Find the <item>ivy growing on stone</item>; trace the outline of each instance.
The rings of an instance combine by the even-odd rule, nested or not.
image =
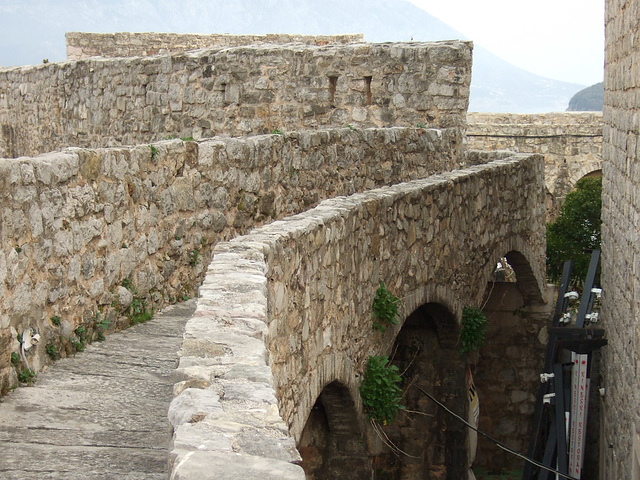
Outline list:
[[[395,419],[399,410],[405,408],[399,403],[402,397],[402,392],[400,385],[402,379],[397,366],[390,364],[388,357],[384,356],[369,356],[367,367],[360,388],[360,392],[365,412],[372,420],[385,425],[392,423]]]
[[[397,325],[399,314],[398,309],[399,299],[392,294],[386,287],[383,281],[377,289],[374,299],[373,306],[374,321],[373,325],[376,330],[379,330],[384,333],[389,325]]]
[[[460,339],[461,345],[461,351],[463,354],[471,351],[476,351],[484,345],[485,341],[486,323],[487,325],[486,316],[478,307],[466,307],[463,309],[462,322],[462,327]]]

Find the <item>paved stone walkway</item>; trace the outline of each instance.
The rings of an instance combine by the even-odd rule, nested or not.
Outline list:
[[[184,326],[195,309],[195,299],[167,308],[148,322],[108,336],[106,340],[89,345],[84,352],[57,362],[46,371],[40,373],[33,387],[19,388],[5,397],[0,405],[0,480],[60,479],[71,480],[144,480],[167,479],[167,463],[171,432],[167,417],[167,409],[172,398],[173,372]]]

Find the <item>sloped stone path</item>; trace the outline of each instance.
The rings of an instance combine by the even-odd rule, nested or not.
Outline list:
[[[0,479],[5,480],[81,479],[86,480],[166,480],[168,473],[168,454],[172,431],[166,415],[172,398],[173,378],[177,352],[181,344],[184,326],[195,309],[196,301],[192,300],[167,308],[155,315],[151,321],[111,335],[104,342],[94,343],[76,356],[60,360],[40,374],[32,387],[19,388],[1,400],[0,411]]]

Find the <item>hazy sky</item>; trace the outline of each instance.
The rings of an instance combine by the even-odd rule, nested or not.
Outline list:
[[[545,77],[582,84],[592,84],[603,81],[604,49],[604,0],[537,0],[532,2],[521,0],[409,0],[510,63]]]
[[[486,49],[512,64],[544,77],[588,86],[603,80],[604,34],[604,0],[537,0],[532,2],[521,0],[408,0]],[[204,22],[207,26],[216,20],[216,3],[224,2],[225,12],[233,14],[235,6],[241,9],[255,3],[255,19],[265,14],[260,10],[271,9],[275,5],[294,10],[298,7],[302,19],[309,6],[295,0],[194,0],[186,1],[164,0],[0,0],[0,65],[17,65],[39,62],[43,57],[55,61],[64,59],[64,31],[80,30],[99,31],[140,30],[202,32],[211,30],[200,26]],[[365,11],[370,0],[348,0]],[[27,59],[13,59],[20,51],[33,54]],[[276,20],[272,19],[274,30],[283,30]],[[295,11],[289,11],[287,18],[295,18]],[[385,0],[377,0],[378,11]],[[232,17],[235,26],[242,21]],[[195,10],[203,15],[189,14]],[[337,2],[331,2],[334,9]]]

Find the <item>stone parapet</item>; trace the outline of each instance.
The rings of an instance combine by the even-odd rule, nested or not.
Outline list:
[[[403,322],[383,333],[373,330],[371,305],[380,280],[400,298],[403,318],[423,304],[434,301],[446,306],[459,320],[463,306],[479,304],[499,258],[514,250],[530,261],[531,285],[520,289],[541,300],[544,275],[544,210],[542,206],[542,157],[518,155],[509,158],[432,176],[424,179],[323,201],[312,210],[274,222],[215,247],[212,261],[200,291],[200,300],[193,318],[188,322],[177,371],[179,378],[170,412],[175,431],[172,471],[177,478],[195,456],[202,471],[214,470],[221,456],[226,466],[236,464],[242,469],[254,462],[258,450],[263,458],[293,463],[298,460],[292,448],[299,439],[312,407],[324,387],[335,381],[347,387],[360,414],[358,383],[369,354],[388,354]]]
[[[177,373],[180,382],[174,388],[175,398],[169,409],[169,419],[174,429],[173,449],[170,456],[171,478],[238,478],[305,479],[304,470],[295,464],[301,461],[296,445],[279,413],[265,340],[267,332],[267,269],[264,256],[259,249],[241,245],[219,244],[199,293],[198,308],[186,326]],[[209,477],[201,473],[196,476],[194,472],[208,472]]]
[[[49,361],[45,348],[50,342],[60,351],[73,352],[72,343],[80,340],[77,329],[90,338],[100,333],[106,319],[111,330],[126,325],[130,305],[136,298],[150,309],[193,295],[208,263],[212,246],[266,222],[306,210],[324,199],[415,179],[455,168],[461,164],[456,152],[460,143],[458,130],[428,130],[412,128],[353,130],[347,128],[328,131],[295,132],[238,139],[216,138],[201,142],[174,140],[132,147],[104,149],[70,149],[33,158],[0,159],[0,234],[3,242],[0,253],[0,374],[3,390],[16,383],[17,366],[11,366],[10,353],[19,353],[18,335],[32,327],[42,335],[41,343],[28,354],[30,366],[36,371]],[[50,318],[58,317],[59,327]]]
[[[546,202],[549,220],[555,217],[567,193],[571,191],[582,177],[602,170],[602,127],[603,117],[601,113],[587,112],[569,112],[565,113],[531,114],[479,113],[468,113],[467,142],[471,150],[492,151],[501,150],[524,153],[539,153],[545,155],[545,184],[547,192]]]
[[[212,34],[193,34],[159,33],[154,32],[138,33],[126,32],[108,33],[68,32],[65,34],[67,60],[79,60],[97,56],[110,58],[115,57],[126,57],[147,56],[170,53],[177,53],[206,48],[225,48],[258,44],[276,44],[297,43],[320,46],[338,44],[364,43],[364,34],[315,35],[275,34],[251,35]]]
[[[38,154],[70,146],[91,148],[144,143],[171,137],[202,139],[222,134],[241,136],[314,128],[421,126],[443,128],[458,127],[463,135],[471,74],[471,42],[447,42],[333,45],[322,46],[291,45],[251,46],[140,58],[92,59],[0,70],[0,156],[13,157]]]

